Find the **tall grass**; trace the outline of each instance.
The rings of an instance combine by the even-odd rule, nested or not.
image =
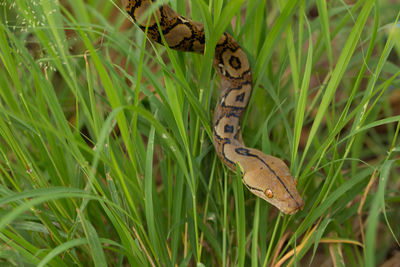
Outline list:
[[[12,266],[159,266],[282,266],[316,266],[328,261],[338,266],[374,266],[390,260],[399,245],[400,160],[399,156],[400,48],[399,5],[390,0],[326,1],[242,1],[170,1],[171,6],[185,16],[204,23],[207,40],[205,55],[177,52],[150,42],[128,17],[120,2],[71,0],[58,1],[42,0],[30,1],[2,1],[0,34],[0,263]],[[305,209],[292,216],[285,216],[244,189],[239,175],[227,170],[217,157],[212,144],[211,127],[212,115],[218,96],[218,78],[212,67],[214,47],[224,30],[230,32],[244,47],[253,68],[254,89],[242,125],[246,144],[286,160],[299,181],[298,187],[306,202]]]

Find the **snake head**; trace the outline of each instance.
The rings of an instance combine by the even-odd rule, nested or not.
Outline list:
[[[257,150],[251,149],[251,153],[248,155],[252,155],[242,167],[245,171],[243,173],[243,182],[250,191],[254,194],[270,203],[286,214],[293,214],[302,209],[304,205],[304,203],[296,187],[296,182],[291,175],[288,167],[283,161],[275,157],[267,155]]]

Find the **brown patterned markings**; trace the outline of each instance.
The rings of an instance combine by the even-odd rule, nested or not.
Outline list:
[[[192,33],[189,27],[188,27],[184,24],[178,24],[173,28],[164,36],[168,45],[171,47],[175,47],[185,40],[185,38],[190,38],[192,35]]]
[[[223,100],[223,104],[222,102],[221,105],[226,106],[228,106],[244,108],[246,107],[250,96],[251,84],[246,84],[242,86],[237,88],[233,88],[228,91],[224,96],[222,100]]]
[[[238,78],[242,77],[243,72],[249,69],[250,68],[249,63],[242,49],[237,49],[236,51],[226,50],[222,53],[222,63],[225,67],[225,72],[226,70],[230,77],[234,78]],[[233,58],[237,59],[232,62],[237,64],[235,65],[231,65],[232,58]]]
[[[274,205],[286,214],[293,214],[303,207],[304,203],[296,189],[296,186],[288,168],[282,160],[265,154],[260,151],[245,147],[241,136],[240,123],[243,112],[247,105],[252,88],[252,76],[249,62],[246,55],[237,42],[231,35],[224,33],[216,45],[213,63],[220,77],[221,83],[221,96],[214,113],[213,140],[217,153],[226,166],[235,171],[237,163],[242,167],[243,181],[251,192]],[[204,52],[205,39],[204,26],[200,23],[189,20],[181,16],[167,5],[164,5],[155,10],[156,15],[167,43],[171,48],[183,51]],[[126,9],[136,22],[141,15],[146,13],[151,4],[151,0],[130,0]],[[155,17],[151,16],[148,35],[154,41],[162,43]],[[147,21],[143,19],[139,21],[139,25],[144,31]]]
[[[146,26],[148,17],[141,16],[144,14],[146,14],[147,9],[150,7],[151,3],[147,1],[144,1],[144,2],[134,10],[133,11],[133,18],[135,21],[137,23],[144,27]],[[149,26],[150,27],[154,25],[156,25],[156,20],[154,16],[152,15],[150,19]],[[159,18],[160,16],[160,11],[157,9],[155,12],[157,17]],[[132,9],[130,13],[131,15],[132,13]]]
[[[235,56],[232,55],[229,60],[229,65],[233,67],[233,68],[237,70],[241,68],[241,62],[239,58]]]
[[[219,138],[223,139],[227,138],[229,139],[233,139],[238,129],[239,121],[240,121],[238,117],[230,117],[224,116],[217,121],[215,127],[214,126],[215,133]]]

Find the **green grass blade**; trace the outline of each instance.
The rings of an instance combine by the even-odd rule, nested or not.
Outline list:
[[[88,244],[90,248],[93,259],[94,265],[99,267],[103,267],[107,266],[107,262],[102,247],[99,237],[94,227],[84,218],[82,213],[78,210],[78,216],[80,217],[81,223],[87,239],[88,240]]]
[[[367,267],[376,266],[375,252],[376,248],[376,241],[378,229],[378,223],[381,211],[380,212],[381,206],[382,201],[383,203],[384,194],[389,175],[389,171],[392,164],[393,164],[393,160],[388,160],[390,161],[386,161],[381,170],[381,178],[379,183],[378,190],[376,194],[373,199],[368,218],[368,224],[366,228],[365,240],[364,261]]]
[[[352,55],[354,52],[356,45],[359,40],[362,31],[369,14],[373,6],[374,2],[373,0],[367,0],[360,13],[355,25],[352,30],[340,55],[332,74],[332,76],[328,84],[323,97],[317,113],[314,120],[304,152],[301,162],[304,162],[304,157],[307,153],[313,140],[317,130],[321,123],[323,117],[331,101],[333,96],[336,91],[340,81],[344,74],[347,68]]]
[[[319,20],[320,20],[321,27],[321,31],[323,36],[326,50],[331,69],[333,65],[332,49],[331,46],[330,32],[330,28],[328,14],[327,5],[326,0],[317,0],[316,3],[317,3],[318,13],[320,16]]]
[[[235,185],[233,189],[235,197],[235,215],[237,230],[236,228],[237,234],[237,243],[238,257],[238,261],[237,266],[244,266],[245,262],[246,233],[245,222],[245,217],[244,196],[242,179],[242,175],[239,167],[237,167],[237,171],[235,181]]]
[[[306,103],[308,95],[308,91],[311,73],[312,65],[313,46],[312,42],[311,29],[309,24],[306,19],[309,32],[309,43],[306,63],[305,67],[304,74],[300,90],[300,95],[298,99],[295,115],[294,128],[294,138],[292,152],[291,162],[294,163],[296,158],[299,144],[302,131],[302,128],[304,124],[304,117],[306,109]],[[294,176],[297,177],[298,173]]]

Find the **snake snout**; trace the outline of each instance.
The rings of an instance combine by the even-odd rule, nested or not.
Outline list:
[[[290,202],[285,210],[281,210],[286,214],[294,214],[299,211],[304,209],[304,202],[300,197],[296,199],[292,199],[294,200]]]

